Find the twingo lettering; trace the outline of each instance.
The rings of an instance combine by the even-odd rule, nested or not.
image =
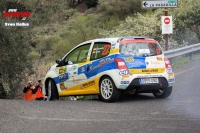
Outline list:
[[[150,69],[152,70],[145,69],[147,70],[142,70],[142,72],[158,72],[158,69]]]
[[[86,83],[82,84],[83,88],[85,88],[91,86],[95,84],[95,81],[93,80],[91,81],[90,81]]]

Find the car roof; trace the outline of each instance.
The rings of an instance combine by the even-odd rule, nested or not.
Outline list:
[[[79,46],[87,43],[96,42],[110,42],[115,43],[119,42],[123,40],[130,39],[142,39],[151,40],[155,40],[155,38],[148,36],[125,36],[123,37],[115,37],[103,38],[99,38],[91,40],[86,41],[80,44],[79,45]]]

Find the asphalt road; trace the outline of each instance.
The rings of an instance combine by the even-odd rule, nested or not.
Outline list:
[[[112,103],[106,103],[96,100],[74,101],[34,101],[12,100],[0,100],[0,133],[53,133],[57,132],[62,133],[137,133],[200,133],[200,89],[199,85],[200,81],[200,59],[184,66],[174,69],[176,81],[172,94],[167,99],[157,99],[151,94],[141,94],[135,97],[128,95],[121,98],[118,102]]]

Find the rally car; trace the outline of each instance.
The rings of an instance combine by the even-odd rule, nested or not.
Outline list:
[[[75,47],[70,51],[62,58],[58,58],[56,61],[56,64],[49,68],[44,79],[43,93],[47,95],[50,100],[54,100],[58,99],[63,96],[90,95],[99,95],[102,100],[106,102],[113,102],[119,99],[120,96],[123,91],[129,92],[133,94],[142,92],[147,93],[152,93],[155,97],[160,98],[166,98],[171,94],[173,85],[175,81],[175,79],[170,62],[165,56],[158,42],[154,39],[149,37],[137,36],[131,36],[127,37],[103,38],[86,41],[80,44]]]

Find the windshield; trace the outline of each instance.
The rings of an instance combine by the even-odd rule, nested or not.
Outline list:
[[[142,42],[131,42],[133,43],[121,44],[120,47],[120,54],[127,56],[151,56],[158,55],[162,54],[162,49],[161,51],[160,45],[154,43]]]

